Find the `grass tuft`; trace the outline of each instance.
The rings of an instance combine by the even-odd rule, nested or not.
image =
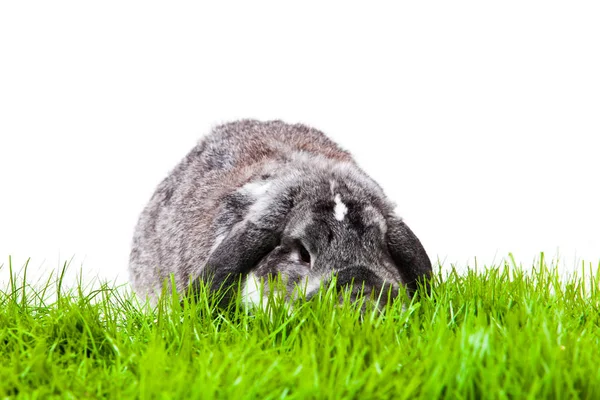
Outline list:
[[[63,284],[64,271],[42,285],[28,285],[26,269],[15,275],[9,262],[10,281],[0,291],[0,397],[62,398],[288,398],[293,399],[316,398],[600,398],[600,266],[589,265],[576,276],[564,278],[542,258],[531,271],[526,273],[513,262],[487,269],[436,274],[433,291],[416,299],[401,298],[379,310],[366,302],[339,302],[340,293],[326,286],[313,299],[286,305],[281,295],[271,294],[263,307],[247,311],[238,302],[226,309],[218,308],[218,299],[200,286],[195,293],[196,302],[175,294],[163,295],[155,306],[140,302],[126,289],[105,284],[95,288],[81,286],[67,290]]]

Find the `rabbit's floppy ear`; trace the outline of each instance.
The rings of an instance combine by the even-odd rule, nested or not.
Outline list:
[[[247,217],[236,225],[211,254],[201,274],[196,281],[201,280],[209,284],[212,291],[223,289],[226,299],[230,297],[229,289],[235,284],[240,277],[246,274],[280,243],[281,238],[289,212],[293,205],[292,193],[287,192],[267,200],[263,199],[259,207],[251,208]]]
[[[242,275],[247,273],[264,257],[278,245],[281,235],[281,230],[266,227],[262,227],[252,222],[244,222],[228,235],[218,247],[214,251],[208,260],[201,278],[206,282],[210,282],[212,290],[216,290],[222,287],[225,289],[235,283],[237,278]]]
[[[393,260],[399,271],[401,277],[411,296],[414,294],[418,287],[418,281],[422,282],[429,291],[429,280],[432,274],[432,268],[430,260],[420,241],[412,231],[403,221],[396,217],[392,216],[387,219],[387,243],[388,249]]]

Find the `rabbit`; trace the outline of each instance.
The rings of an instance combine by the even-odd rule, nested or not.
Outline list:
[[[280,274],[290,294],[300,286],[308,299],[335,276],[338,287],[352,286],[352,297],[373,294],[384,288],[391,289],[393,298],[402,290],[413,296],[421,280],[427,288],[432,272],[431,262],[419,239],[394,212],[394,206],[387,198],[379,185],[358,167],[351,155],[318,130],[301,124],[287,124],[281,121],[240,120],[218,126],[200,141],[160,184],[141,214],[134,233],[129,269],[132,286],[137,295],[155,299],[172,273],[177,291],[183,293],[201,281],[209,284],[211,291],[241,283],[241,301],[247,305],[256,305],[268,291],[267,277]]]

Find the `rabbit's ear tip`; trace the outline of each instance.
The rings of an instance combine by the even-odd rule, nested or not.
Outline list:
[[[400,219],[392,216],[387,219],[387,230],[386,234],[388,249],[403,281],[412,294],[417,290],[420,281],[427,281],[432,274],[432,264],[423,246],[420,241],[410,228]]]

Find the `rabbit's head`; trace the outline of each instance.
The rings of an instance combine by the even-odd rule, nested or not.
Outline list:
[[[217,243],[207,263],[204,278],[213,279],[213,287],[234,282],[230,279],[240,275],[246,277],[243,290],[244,301],[255,302],[260,299],[260,292],[266,293],[268,276],[280,275],[286,283],[290,296],[295,288],[303,290],[308,298],[322,285],[327,285],[335,274],[339,288],[351,284],[353,298],[359,293],[377,296],[383,290],[390,290],[394,297],[400,289],[406,288],[411,296],[415,292],[419,280],[428,278],[431,273],[431,263],[420,241],[406,225],[396,216],[379,186],[352,163],[331,163],[324,161],[315,167],[314,160],[304,166],[301,159],[275,170],[267,168],[260,178],[251,180],[234,194],[236,201],[229,201],[230,209],[224,211],[224,215],[238,216],[239,221],[232,230]]]

